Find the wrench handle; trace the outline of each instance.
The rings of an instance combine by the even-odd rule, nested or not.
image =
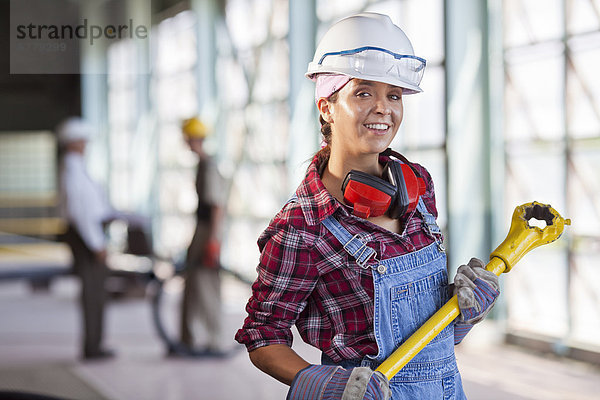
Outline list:
[[[457,296],[455,295],[435,313],[416,331],[391,354],[376,370],[384,374],[389,380],[398,372],[432,340],[460,314]],[[495,257],[486,265],[486,269],[499,276],[507,267],[501,259]]]

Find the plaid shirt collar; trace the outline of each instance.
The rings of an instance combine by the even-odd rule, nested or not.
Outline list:
[[[326,160],[319,164],[318,156],[315,156],[308,168],[305,179],[299,187],[296,192],[298,198],[298,202],[303,212],[307,224],[311,226],[317,225],[340,209],[347,213],[343,206],[329,192],[325,187],[323,183],[319,172]]]
[[[319,158],[316,154],[309,166],[305,179],[296,191],[296,195],[306,221],[308,225],[313,226],[319,224],[325,219],[332,215],[338,210],[345,216],[349,216],[352,212],[352,208],[342,204],[326,189],[321,179],[321,173],[328,159],[323,160],[319,162]],[[390,157],[384,155],[380,155],[379,162],[384,163],[390,161]]]

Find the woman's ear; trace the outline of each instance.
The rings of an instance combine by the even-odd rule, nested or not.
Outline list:
[[[317,106],[319,110],[320,114],[326,122],[331,123],[333,122],[333,110],[332,103],[331,103],[325,98],[320,98],[317,103]]]

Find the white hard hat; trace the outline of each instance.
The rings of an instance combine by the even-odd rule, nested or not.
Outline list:
[[[93,129],[89,123],[80,117],[69,117],[61,122],[56,129],[58,140],[59,143],[64,145],[72,142],[84,140],[88,141],[92,135]]]
[[[389,16],[376,13],[361,13],[343,19],[330,27],[319,43],[312,62],[309,63],[306,76],[315,81],[318,74],[342,74],[356,78],[386,83],[404,88],[404,94],[409,94],[423,92],[419,85],[423,75],[426,62],[423,58],[416,57],[410,41],[404,32],[397,26],[393,24]]]

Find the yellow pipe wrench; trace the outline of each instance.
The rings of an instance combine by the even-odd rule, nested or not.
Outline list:
[[[486,265],[486,269],[499,276],[502,272],[509,272],[516,263],[529,251],[539,246],[553,242],[561,236],[565,225],[571,225],[570,219],[563,219],[558,212],[549,205],[532,202],[517,207],[513,213],[511,226],[507,238],[490,254],[490,262]],[[401,345],[376,369],[390,379],[401,369],[438,334],[458,316],[460,312],[456,294],[433,315],[414,333]],[[546,227],[542,228],[529,225],[529,219],[535,219],[546,222]]]

